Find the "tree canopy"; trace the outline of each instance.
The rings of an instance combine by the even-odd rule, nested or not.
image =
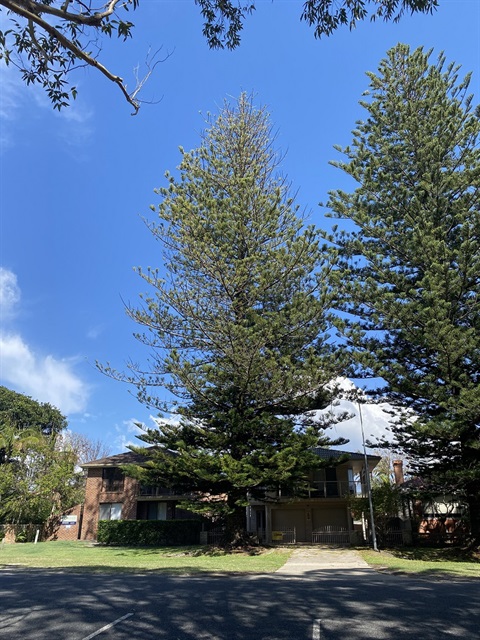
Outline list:
[[[132,91],[128,90],[121,76],[111,71],[99,59],[101,38],[116,36],[124,40],[131,38],[134,25],[130,19],[133,11],[139,8],[139,0],[112,0],[98,4],[73,0],[0,0],[0,9],[5,15],[0,32],[0,59],[18,68],[26,84],[39,84],[44,88],[54,107],[58,109],[68,105],[70,100],[76,96],[77,89],[69,83],[72,69],[83,65],[95,68],[106,78],[117,85],[136,114],[140,105],[138,94],[146,79],[140,79]],[[329,35],[341,25],[355,26],[357,22],[368,17],[399,20],[404,11],[430,13],[438,6],[438,0],[339,0],[306,0],[300,17],[314,28],[315,36]],[[240,43],[240,36],[246,16],[255,10],[255,2],[242,0],[195,0],[204,19],[203,33],[210,48],[236,48]]]
[[[329,442],[321,429],[327,424],[313,421],[307,412],[328,406],[333,392],[329,383],[339,373],[329,340],[326,312],[330,305],[329,276],[331,267],[315,229],[307,227],[289,193],[288,183],[278,173],[279,154],[274,150],[268,114],[262,109],[256,109],[248,96],[242,95],[234,107],[226,103],[218,118],[210,123],[199,148],[182,154],[178,179],[167,173],[168,186],[160,189],[159,221],[147,223],[161,250],[159,261],[166,269],[138,270],[150,289],[139,308],[129,308],[130,317],[144,329],[136,337],[150,348],[151,358],[145,371],[133,363],[126,379],[137,386],[139,399],[150,406],[177,414],[179,421],[159,420],[159,429],[149,429],[141,439],[155,446],[147,451],[148,465],[135,471],[143,483],[174,487],[180,494],[191,493],[190,509],[228,516],[230,531],[242,529],[248,496],[264,499],[266,488],[288,487],[292,492],[301,493],[307,472],[322,465],[312,448]],[[161,399],[164,388],[176,398],[173,406]]]
[[[4,387],[0,385],[0,435],[7,431],[18,432],[25,430],[46,436],[54,436],[66,428],[67,424],[66,418],[61,414],[59,410],[48,403],[40,403],[27,396]],[[0,465],[8,456],[8,452],[5,445],[0,445]]]
[[[66,418],[53,405],[38,402],[27,396],[4,387],[0,387],[0,523],[7,522],[11,524],[24,523],[43,524],[49,519],[60,515],[64,510],[81,500],[82,487],[81,474],[76,471],[77,459],[72,449],[58,446],[67,425]]]
[[[32,430],[20,430],[9,427],[0,431],[0,446],[7,444],[9,451],[9,460],[0,466],[0,523],[17,524],[25,523],[44,524],[57,518],[68,508],[83,500],[83,487],[82,474],[76,471],[76,459],[72,451],[57,449],[55,439]]]
[[[400,423],[392,426],[394,447],[401,449],[409,459],[412,471],[430,479],[433,487],[462,496],[469,504],[472,535],[480,541],[480,151],[479,146],[480,122],[469,93],[470,74],[461,80],[457,64],[447,64],[443,54],[430,64],[431,53],[400,44],[389,51],[376,73],[369,73],[370,97],[361,103],[366,111],[366,119],[357,123],[351,146],[340,150],[347,160],[334,163],[359,183],[354,192],[334,191],[329,201],[332,216],[355,223],[353,232],[340,227],[331,236],[339,262],[337,273],[338,309],[337,325],[346,341],[346,349],[356,360],[355,375],[382,377],[392,402],[409,410]]]
[[[58,409],[47,403],[40,403],[27,396],[0,386],[0,523],[6,522],[10,524],[27,523],[43,524],[52,523],[67,509],[84,500],[84,475],[79,468],[80,464],[109,454],[109,447],[101,440],[92,440],[84,435],[67,430],[67,420]]]

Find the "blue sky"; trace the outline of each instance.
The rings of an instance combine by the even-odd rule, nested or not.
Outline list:
[[[133,40],[124,45],[116,41],[105,42],[101,60],[133,86],[133,68],[143,64],[149,48],[171,55],[157,67],[144,92],[144,100],[161,100],[158,104],[145,104],[134,118],[118,89],[93,70],[79,70],[76,79],[80,96],[70,109],[54,113],[45,96],[38,89],[24,87],[14,69],[0,67],[0,384],[55,405],[68,417],[70,429],[107,441],[115,453],[134,437],[133,421],[150,422],[150,414],[122,384],[102,376],[95,368],[96,359],[122,368],[128,358],[144,362],[148,354],[132,337],[135,328],[125,315],[123,301],[135,303],[145,286],[133,270],[133,266],[159,266],[158,248],[141,219],[150,216],[149,205],[159,201],[153,190],[164,184],[164,171],[173,171],[179,162],[178,145],[188,149],[198,146],[205,114],[217,111],[226,97],[237,97],[241,91],[254,92],[258,104],[267,104],[278,133],[277,146],[286,153],[283,169],[298,192],[298,201],[310,214],[311,223],[328,227],[318,203],[325,200],[328,190],[345,186],[345,177],[327,163],[336,157],[333,144],[348,145],[356,119],[363,117],[358,101],[368,85],[365,71],[375,71],[387,50],[399,42],[445,52],[448,60],[462,64],[462,72],[473,71],[472,89],[479,103],[480,61],[480,2],[476,0],[442,0],[435,15],[407,17],[397,24],[360,24],[355,31],[340,30],[328,39],[315,40],[311,28],[300,22],[301,2],[259,1],[256,12],[247,19],[240,48],[233,52],[209,50],[201,34],[201,15],[192,0],[164,2],[144,0],[132,17],[136,25]],[[359,447],[356,435],[350,447]]]

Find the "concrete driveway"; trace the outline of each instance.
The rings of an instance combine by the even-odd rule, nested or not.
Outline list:
[[[316,546],[314,547],[302,547],[295,549],[287,562],[276,573],[281,575],[300,576],[308,573],[312,571],[333,569],[337,570],[362,569],[366,571],[373,571],[355,550],[348,548],[342,548],[322,547]]]

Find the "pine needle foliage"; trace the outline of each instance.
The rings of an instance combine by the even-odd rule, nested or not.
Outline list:
[[[368,117],[357,124],[352,145],[341,150],[347,160],[334,163],[359,184],[353,192],[332,191],[329,204],[333,217],[354,222],[354,231],[336,229],[331,237],[340,260],[337,275],[339,316],[336,322],[358,364],[357,374],[379,376],[385,381],[392,401],[416,413],[418,420],[406,419],[393,428],[393,446],[404,451],[415,471],[430,481],[430,486],[462,496],[469,504],[472,535],[480,541],[480,186],[479,111],[474,109],[469,91],[470,75],[460,79],[458,65],[447,63],[442,53],[433,64],[429,61],[432,53],[400,44],[389,51],[376,73],[368,73],[370,84],[369,98],[362,102]]]
[[[295,493],[302,492],[307,472],[322,465],[311,448],[329,443],[320,424],[311,419],[307,412],[328,406],[333,392],[327,384],[339,373],[329,341],[327,313],[331,303],[330,279],[331,265],[314,227],[306,227],[278,165],[281,159],[275,148],[268,112],[254,106],[251,97],[243,93],[234,105],[226,102],[217,118],[211,118],[198,148],[190,152],[182,151],[178,177],[167,174],[168,186],[157,190],[161,198],[157,220],[147,225],[161,247],[164,269],[138,270],[152,293],[145,295],[141,307],[129,309],[130,317],[144,329],[136,337],[150,348],[151,357],[147,372],[132,364],[129,381],[136,385],[141,402],[179,416],[179,421],[160,420],[158,429],[148,430],[141,439],[156,446],[148,451],[150,459],[146,466],[134,471],[145,483],[160,484],[191,495],[189,508],[214,516],[228,515],[230,536],[242,528],[248,497],[265,498],[265,488],[287,487]],[[176,399],[173,406],[158,397],[167,390]]]

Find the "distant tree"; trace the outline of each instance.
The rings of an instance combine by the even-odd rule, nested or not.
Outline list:
[[[44,524],[60,515],[67,509],[80,501],[81,475],[75,471],[75,459],[72,452],[56,450],[54,440],[40,434],[33,435],[27,438],[24,432],[20,432],[14,443],[9,463],[1,466],[0,473],[0,522],[12,524],[29,523]]]
[[[112,72],[100,62],[101,38],[115,36],[124,40],[132,36],[133,24],[130,20],[131,12],[138,8],[139,0],[112,0],[95,5],[89,1],[84,3],[77,0],[0,0],[0,8],[5,14],[0,33],[0,58],[18,68],[26,84],[39,84],[44,88],[54,107],[58,109],[69,104],[70,98],[76,98],[76,86],[70,86],[69,77],[72,70],[80,66],[91,66],[117,85],[136,113],[140,105],[138,94],[146,79],[138,80],[133,90],[129,91],[122,77]],[[398,20],[404,12],[432,12],[437,6],[439,0],[339,0],[306,0],[301,18],[315,28],[315,36],[329,35],[340,25],[355,26],[358,21],[368,17]],[[203,32],[210,48],[238,47],[245,17],[255,9],[255,2],[240,0],[195,0],[204,19]],[[369,15],[369,9],[373,4],[375,9]],[[149,67],[147,76],[153,67]]]
[[[403,509],[403,502],[404,498],[399,488],[394,484],[389,476],[375,475],[372,481],[371,491],[376,537],[378,544],[383,547],[389,545],[389,533],[398,528],[399,517],[402,513]],[[356,497],[351,499],[350,504],[350,508],[353,515],[356,519],[364,518],[368,520],[369,509],[370,509],[368,497],[360,498]]]
[[[54,407],[47,403],[39,403],[29,397],[0,386],[0,521],[14,524],[31,522],[41,524],[58,515],[81,499],[81,475],[75,471],[76,458],[71,450],[59,450],[58,443],[67,424],[66,418]]]
[[[0,464],[7,464],[14,460],[17,454],[22,451],[28,449],[31,444],[36,444],[43,436],[36,428],[19,428],[3,421],[0,425]]]
[[[40,403],[27,396],[4,387],[0,385],[0,465],[8,459],[9,452],[8,443],[13,436],[17,437],[22,430],[35,433],[54,437],[68,426],[66,419],[58,409],[47,403]]]
[[[359,366],[355,375],[382,377],[392,402],[409,410],[402,422],[393,425],[392,447],[402,450],[409,460],[412,473],[430,479],[430,486],[463,497],[469,505],[472,536],[480,543],[480,120],[469,96],[470,74],[459,80],[459,66],[445,63],[443,53],[433,65],[429,61],[431,53],[400,44],[389,51],[376,73],[370,73],[370,98],[362,102],[368,117],[357,124],[352,146],[342,150],[348,160],[334,163],[359,183],[354,192],[333,191],[329,204],[334,216],[355,223],[355,231],[336,230],[331,238],[340,261],[337,272],[338,308],[343,313],[336,322]]]
[[[151,349],[151,359],[146,372],[132,363],[130,376],[123,377],[137,386],[140,400],[150,406],[179,414],[179,423],[159,420],[159,429],[148,429],[141,439],[157,447],[144,451],[149,459],[146,466],[132,471],[145,483],[172,487],[181,494],[193,492],[189,509],[226,517],[228,539],[241,538],[245,525],[245,507],[249,497],[265,499],[265,488],[289,487],[294,494],[303,492],[307,472],[322,465],[312,448],[329,443],[320,424],[309,417],[308,411],[328,406],[334,393],[329,383],[339,373],[329,344],[326,312],[331,302],[328,277],[331,270],[314,228],[302,228],[304,222],[292,200],[286,181],[277,174],[278,156],[274,149],[268,113],[253,106],[250,98],[242,95],[235,106],[226,105],[204,135],[200,147],[189,153],[183,151],[178,180],[167,173],[168,187],[160,189],[159,221],[148,225],[163,251],[159,260],[166,270],[150,269],[138,272],[153,291],[143,297],[143,307],[128,309],[132,319],[145,330],[136,337]],[[162,401],[162,389],[177,397],[173,407]]]
[[[66,430],[57,437],[57,450],[62,451],[69,451],[73,453],[77,466],[89,462],[111,455],[111,447],[105,442],[99,439],[93,439],[84,434],[79,433]]]

